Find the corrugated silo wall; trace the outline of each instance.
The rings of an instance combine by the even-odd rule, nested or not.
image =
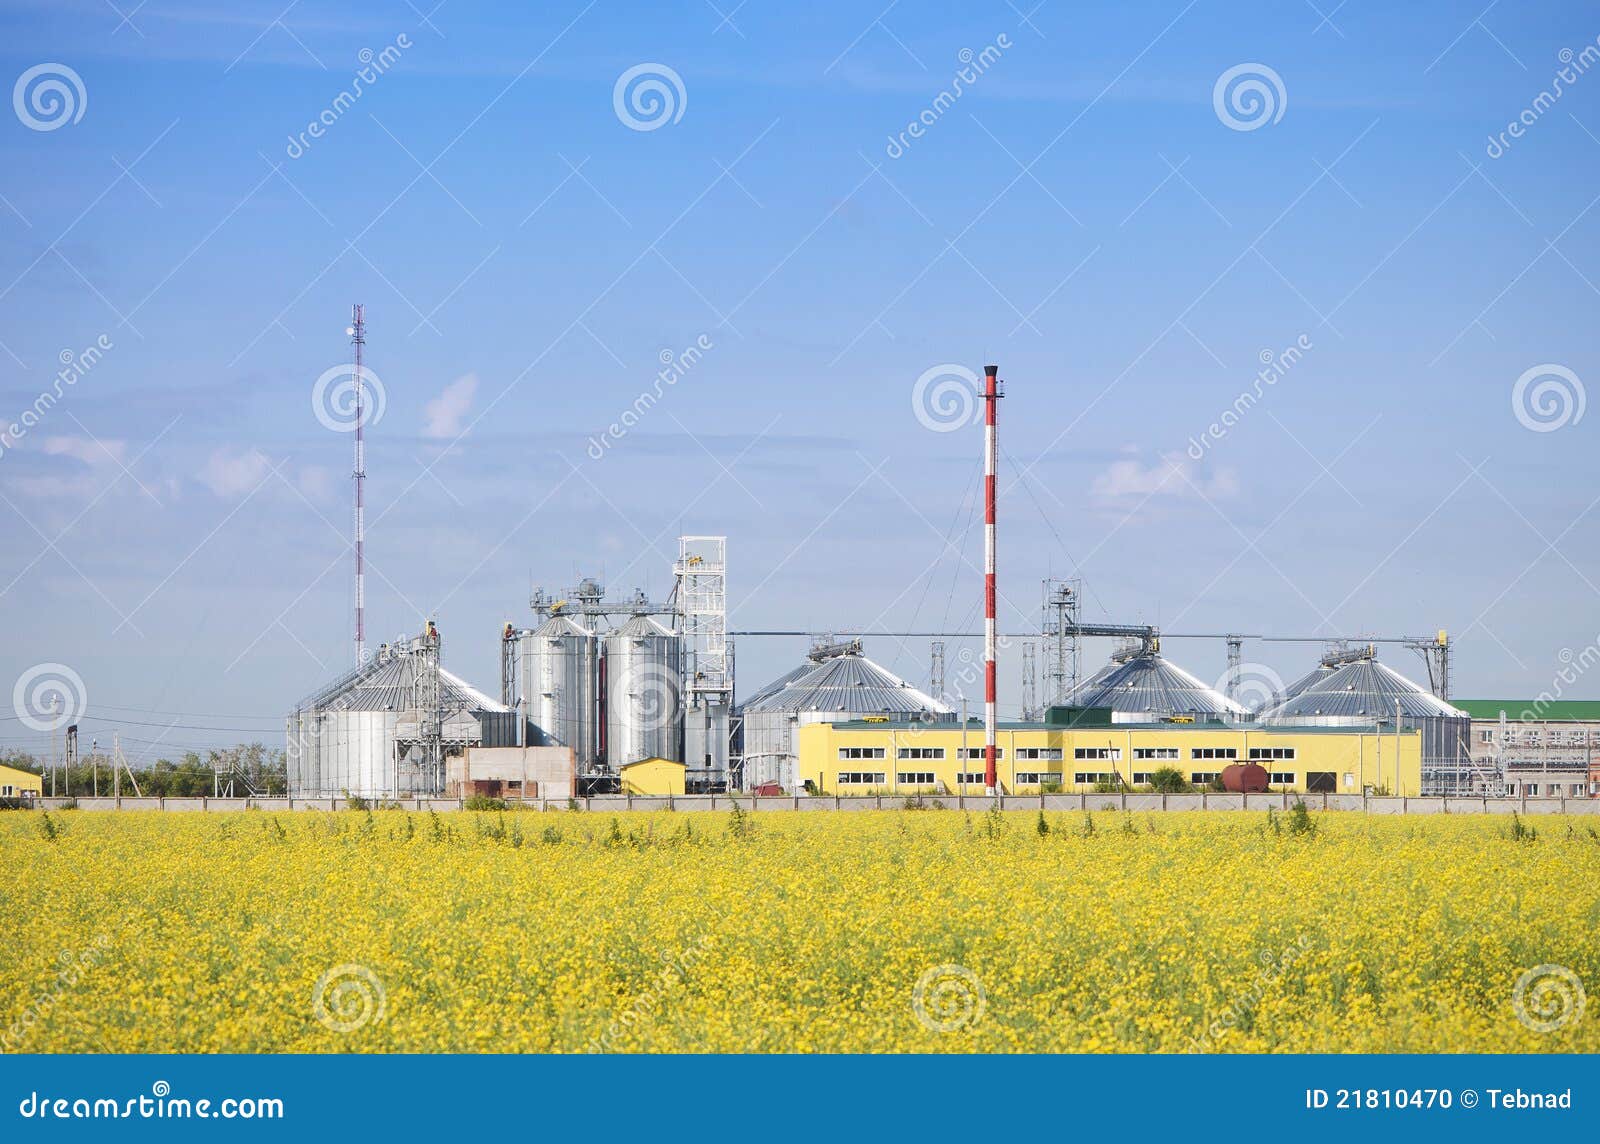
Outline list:
[[[514,712],[474,712],[480,727],[482,736],[481,745],[485,747],[505,747],[518,745],[518,713]]]
[[[1470,745],[1471,723],[1470,718],[1433,717],[1416,720],[1422,735],[1422,795],[1443,795],[1465,793],[1470,783]]]

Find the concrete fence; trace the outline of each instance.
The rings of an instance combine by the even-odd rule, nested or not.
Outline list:
[[[1287,810],[1302,798],[1310,809],[1320,811],[1359,811],[1375,814],[1470,814],[1495,813],[1600,815],[1600,798],[1372,797],[1350,794],[1235,794],[1234,793],[1155,794],[1148,793],[922,797],[919,804],[930,809],[986,810],[996,805],[1007,811],[1242,811]],[[574,809],[591,812],[650,811],[729,811],[736,804],[749,811],[847,811],[900,809],[906,806],[906,796],[755,796],[722,794],[673,796],[599,796],[574,800],[532,799],[507,805],[552,812]],[[81,810],[168,811],[266,811],[339,810],[346,805],[343,799],[159,797],[80,798],[75,803]],[[464,800],[451,798],[409,798],[401,800],[374,800],[406,810],[458,811]],[[32,804],[41,809],[59,809],[72,800],[45,797]]]

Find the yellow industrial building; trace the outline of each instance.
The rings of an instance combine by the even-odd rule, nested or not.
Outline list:
[[[1002,793],[1074,792],[1101,789],[1146,790],[1156,769],[1173,768],[1202,789],[1232,763],[1257,763],[1268,772],[1271,790],[1361,794],[1364,790],[1411,796],[1421,793],[1421,732],[1372,727],[1266,726],[1249,722],[1112,723],[1108,712],[1076,709],[1057,720],[1055,708],[1048,723],[1001,723],[997,730],[997,776]],[[984,733],[982,723],[892,722],[872,720],[807,724],[798,728],[798,768],[802,785],[817,793],[832,795],[895,793],[983,794]]]
[[[36,798],[42,796],[42,779],[40,775],[0,764],[0,798]]]
[[[684,795],[686,788],[686,768],[685,763],[654,757],[622,765],[619,770],[622,793],[647,796]]]

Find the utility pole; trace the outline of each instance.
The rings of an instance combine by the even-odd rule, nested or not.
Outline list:
[[[1001,396],[996,365],[985,365],[985,416],[985,788],[988,796],[997,794],[996,755],[997,657],[996,521],[997,495],[997,407]]]

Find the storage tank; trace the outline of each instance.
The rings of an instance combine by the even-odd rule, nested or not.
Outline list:
[[[571,747],[579,772],[590,770],[598,755],[598,640],[594,633],[566,615],[554,615],[536,630],[522,637],[522,683],[526,717],[538,727],[544,744]]]
[[[372,798],[393,798],[442,793],[442,774],[415,762],[423,730],[418,724],[419,666],[437,666],[437,659],[425,664],[415,648],[384,646],[368,661],[302,701],[286,720],[286,766],[289,796],[299,798],[340,798],[346,794]],[[440,729],[439,746],[445,755],[458,753],[467,746],[515,743],[516,715],[451,672],[438,666],[436,703]]]
[[[606,759],[612,772],[629,763],[653,757],[682,762],[682,639],[650,616],[636,615],[604,637]]]
[[[1244,706],[1220,693],[1183,668],[1151,649],[1114,656],[1113,661],[1067,695],[1066,706],[1111,708],[1113,722],[1153,722],[1177,717],[1202,721],[1238,722],[1249,716]]]

